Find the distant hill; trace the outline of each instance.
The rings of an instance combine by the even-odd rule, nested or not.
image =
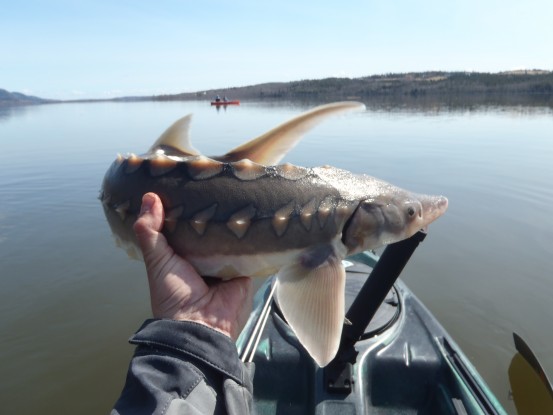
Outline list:
[[[29,96],[18,92],[10,92],[4,89],[0,89],[0,106],[15,105],[19,105],[40,104],[54,101],[33,96]]]
[[[232,99],[318,99],[323,98],[342,99],[380,97],[423,96],[427,95],[484,94],[553,95],[553,72],[542,70],[522,70],[496,73],[458,72],[429,72],[377,75],[358,78],[329,78],[313,80],[305,80],[282,83],[267,83],[249,86],[215,89],[196,92],[154,96],[153,100],[186,100],[204,98],[209,99],[216,95],[225,95]]]
[[[375,98],[399,101],[410,99],[419,101],[424,100],[442,100],[470,96],[476,99],[499,97],[518,102],[538,99],[553,103],[553,71],[539,70],[519,70],[495,73],[430,71],[426,72],[377,75],[357,78],[331,78],[268,83],[239,87],[232,87],[165,95],[149,96],[123,97],[111,99],[94,99],[59,101],[40,98],[0,89],[0,106],[37,104],[58,102],[139,101],[163,101],[196,100],[200,99],[211,100],[215,95],[226,96],[230,99],[253,100],[267,99],[302,100],[322,100],[359,99],[365,102]]]

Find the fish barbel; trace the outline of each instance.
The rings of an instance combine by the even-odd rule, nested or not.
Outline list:
[[[106,173],[100,196],[107,219],[119,245],[126,249],[130,256],[141,257],[132,227],[140,210],[142,196],[149,191],[159,195],[164,205],[165,217],[163,232],[175,252],[188,260],[201,275],[228,279],[239,276],[264,277],[276,274],[276,299],[285,318],[299,340],[319,366],[325,366],[336,354],[344,321],[345,270],[341,260],[346,256],[408,238],[443,214],[448,204],[446,197],[414,194],[375,178],[328,166],[310,168],[278,163],[309,129],[330,115],[364,108],[363,104],[352,102],[340,102],[317,107],[234,149],[222,156],[206,157],[192,147],[189,137],[190,115],[183,117],[166,130],[144,155],[118,156]]]

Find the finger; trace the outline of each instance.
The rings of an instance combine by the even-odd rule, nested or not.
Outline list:
[[[251,312],[253,301],[254,292],[252,278],[248,277],[240,277],[236,279],[240,285],[240,292],[243,297],[242,302],[243,306],[242,307],[242,317],[244,325]]]
[[[233,282],[239,286],[239,290],[241,298],[241,301],[244,305],[246,307],[251,304],[253,297],[253,286],[252,279],[249,277],[242,276],[244,277],[238,277],[228,282]]]
[[[207,287],[192,265],[183,258],[176,255],[163,234],[160,232],[164,222],[164,213],[161,199],[154,193],[147,193],[143,197],[141,212],[133,227],[143,255],[149,281],[152,298],[157,305],[157,295],[178,292],[184,288],[186,292],[193,292],[195,297],[200,296],[207,291]],[[158,306],[153,306],[155,315]]]
[[[253,300],[253,286],[251,278],[247,277],[240,277],[220,283],[229,291],[234,293],[232,302],[237,305],[235,320],[229,329],[228,335],[232,338],[236,340],[246,323],[251,312]]]
[[[163,206],[159,197],[153,193],[148,193],[143,196],[141,210],[139,217],[134,225],[134,229],[136,236],[144,257],[154,254],[156,250],[160,252],[167,249],[167,243],[163,235],[159,233],[163,225],[164,215]]]

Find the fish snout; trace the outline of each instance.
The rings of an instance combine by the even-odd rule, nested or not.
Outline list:
[[[444,214],[448,207],[448,199],[443,196],[424,196],[419,199],[422,206],[422,218],[423,226],[426,227],[437,219]]]

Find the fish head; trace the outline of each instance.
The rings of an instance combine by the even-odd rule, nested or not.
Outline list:
[[[444,214],[448,206],[448,199],[442,196],[421,195],[412,193],[396,188],[393,192],[362,200],[353,214],[343,234],[343,240],[348,250],[349,255],[369,249],[374,249],[387,244],[394,243],[409,238],[420,230],[425,230],[428,225]]]

